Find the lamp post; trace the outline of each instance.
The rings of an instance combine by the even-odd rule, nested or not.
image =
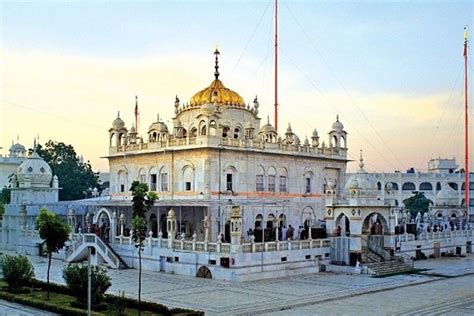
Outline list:
[[[92,276],[91,265],[91,253],[92,247],[88,247],[88,279],[87,298],[87,315],[90,316],[91,316],[91,287],[92,279],[91,281]]]

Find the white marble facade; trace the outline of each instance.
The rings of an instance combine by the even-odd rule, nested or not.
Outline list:
[[[150,125],[147,135],[138,135],[133,123],[129,130],[118,114],[109,131],[110,192],[112,200],[129,200],[131,196],[128,190],[134,179],[145,183],[160,196],[159,205],[166,205],[166,201],[176,201],[169,204],[179,206],[179,200],[187,200],[181,209],[190,217],[188,205],[195,201],[230,201],[236,203],[253,200],[252,206],[244,206],[244,231],[254,227],[261,217],[264,225],[275,218],[280,218],[284,225],[291,225],[296,228],[309,218],[315,223],[325,217],[325,192],[329,182],[337,192],[342,188],[347,164],[347,134],[338,118],[329,130],[328,139],[322,142],[316,128],[310,139],[300,140],[289,124],[284,133],[279,132],[267,121],[262,126],[259,114],[259,104],[257,96],[250,105],[235,92],[225,87],[219,78],[218,63],[216,51],[215,79],[209,86],[198,92],[187,102],[181,102],[177,96],[174,103],[175,114],[172,127],[168,127],[159,117]],[[223,233],[225,223],[231,219],[220,206],[200,208],[195,216],[196,208],[192,210],[195,222],[192,228],[199,228],[199,223],[207,214],[211,223],[211,237],[214,241],[219,233]],[[190,236],[193,231],[186,231]]]

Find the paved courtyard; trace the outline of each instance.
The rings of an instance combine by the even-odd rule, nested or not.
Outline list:
[[[339,314],[358,314],[364,312],[377,314],[410,313],[422,309],[433,313],[432,306],[444,311],[443,306],[449,306],[450,310],[463,314],[465,306],[472,308],[474,276],[469,275],[474,273],[474,255],[464,258],[447,258],[417,262],[416,267],[426,269],[422,274],[401,275],[382,278],[372,278],[365,275],[352,275],[332,273],[324,273],[259,281],[233,282],[205,279],[145,271],[143,275],[143,299],[164,304],[173,307],[181,307],[204,311],[208,314],[246,314],[255,313],[306,314],[324,313]],[[132,269],[126,270],[107,270],[112,279],[112,286],[109,292],[114,294],[124,290],[126,296],[135,298],[138,286],[137,279],[139,271]],[[30,257],[35,267],[36,276],[40,279],[46,279],[47,259],[38,257]],[[62,274],[63,261],[53,260],[51,278],[53,282],[63,283]],[[468,275],[462,277],[447,278],[442,275],[451,276]],[[447,305],[436,306],[447,300]]]
[[[2,300],[0,300],[0,315],[5,315],[28,316],[51,316],[56,315],[56,314],[48,312],[22,305]]]

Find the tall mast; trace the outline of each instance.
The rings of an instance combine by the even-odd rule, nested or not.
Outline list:
[[[138,105],[138,98],[139,97],[135,96],[135,107],[134,111],[135,121],[135,128],[138,133],[138,118],[139,114]]]
[[[275,66],[274,91],[275,95],[274,96],[274,126],[277,132],[278,132],[278,0],[275,0],[275,44],[274,42],[275,48],[275,63],[274,68]]]
[[[469,132],[468,117],[468,62],[467,57],[468,59],[468,39],[467,26],[464,29],[464,49],[463,53],[464,59],[464,87],[465,123],[465,183],[465,197],[467,212],[466,216],[469,216],[469,207],[470,203],[469,196],[469,141],[468,136]]]

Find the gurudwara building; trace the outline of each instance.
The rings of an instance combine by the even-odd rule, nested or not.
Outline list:
[[[218,58],[219,53],[216,49],[214,79],[210,85],[199,91],[186,103],[175,96],[173,126],[167,126],[159,117],[150,124],[146,135],[139,135],[133,123],[129,128],[118,114],[108,131],[109,148],[107,157],[110,168],[110,196],[75,201],[57,202],[58,181],[35,151],[20,165],[13,182],[12,203],[7,206],[2,225],[1,244],[3,248],[29,253],[37,252],[39,240],[34,227],[34,219],[43,206],[63,216],[72,227],[71,242],[61,256],[70,262],[86,259],[88,246],[97,249],[92,259],[95,264],[105,263],[113,268],[138,266],[138,255],[131,236],[132,205],[130,187],[133,181],[145,182],[160,198],[147,214],[148,235],[142,257],[145,269],[179,274],[238,281],[318,272],[324,267],[335,269],[360,262],[367,273],[376,274],[391,273],[413,269],[412,257],[418,254],[420,243],[431,254],[470,251],[473,233],[463,222],[436,235],[430,231],[407,232],[408,224],[428,223],[422,218],[411,218],[399,210],[394,187],[388,184],[382,192],[375,177],[365,171],[361,152],[358,172],[346,178],[348,135],[338,117],[329,129],[325,140],[321,139],[316,128],[309,139],[300,140],[289,124],[284,134],[280,134],[268,121],[261,122],[258,97],[249,105],[238,93],[226,88],[220,78]],[[34,192],[35,200],[28,200],[23,193],[28,191]],[[40,182],[28,180],[39,176]],[[439,248],[433,246],[435,239]]]

